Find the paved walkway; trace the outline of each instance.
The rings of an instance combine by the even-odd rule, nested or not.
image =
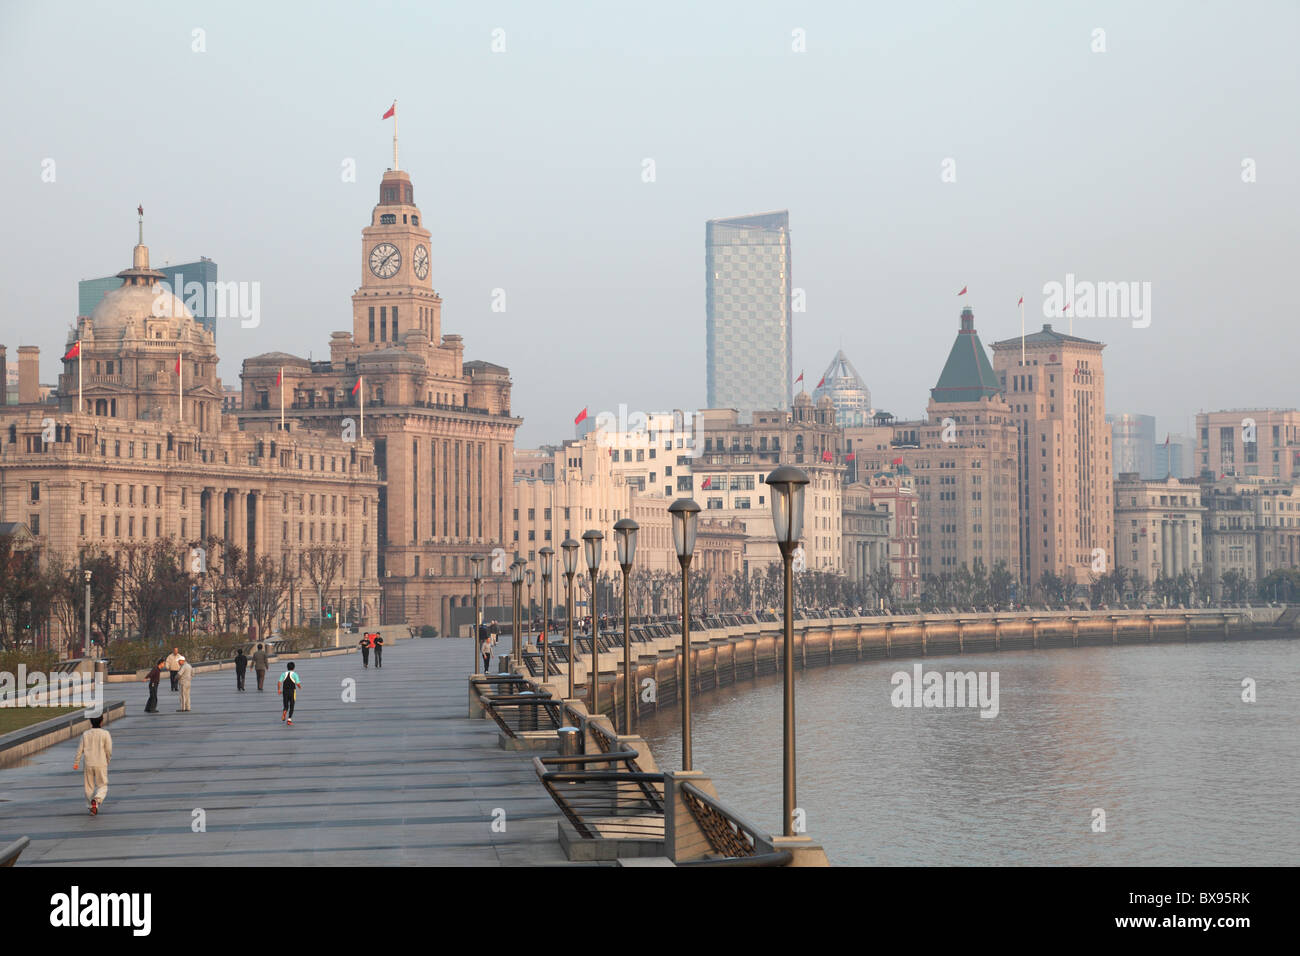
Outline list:
[[[358,653],[297,662],[303,682],[293,727],[280,723],[281,704],[273,683],[283,670],[283,660],[268,672],[265,692],[259,694],[251,670],[246,693],[237,692],[233,670],[195,676],[191,713],[183,714],[164,674],[158,715],[143,714],[146,684],[107,684],[107,700],[125,699],[129,716],[110,725],[115,745],[105,808],[94,818],[85,811],[81,772],[72,770],[77,740],[45,749],[18,767],[0,770],[0,844],[24,834],[32,839],[19,865],[548,865],[566,862],[557,837],[558,812],[536,778],[529,756],[499,750],[494,722],[466,718],[468,639],[416,639],[388,645],[383,669],[362,669]],[[356,679],[355,703],[342,701],[344,679]],[[191,829],[196,808],[206,812],[206,833]],[[493,832],[493,811],[505,810],[505,832]]]

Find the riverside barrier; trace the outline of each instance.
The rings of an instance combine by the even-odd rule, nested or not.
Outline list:
[[[1274,626],[1288,610],[1282,607],[988,612],[800,619],[793,626],[795,668],[804,669],[857,661],[1018,650],[1297,636],[1295,629]],[[713,627],[691,622],[691,693],[699,693],[781,671],[783,652],[783,624],[746,615],[741,623]],[[633,718],[678,705],[681,674],[681,626],[675,623],[632,626]],[[621,630],[599,635],[600,711],[621,721],[624,710],[623,639]],[[576,640],[574,694],[588,705],[591,697],[592,637]],[[550,650],[551,680],[567,685],[567,645],[556,645]],[[530,646],[523,660],[535,680],[540,674],[540,659]]]
[[[697,866],[828,866],[824,850],[809,837],[775,837],[748,823],[725,805],[705,773],[661,771],[642,737],[616,731],[624,713],[623,635],[609,631],[575,640],[575,698],[566,700],[568,645],[551,647],[549,675],[542,680],[540,654],[526,646],[519,671],[470,677],[469,716],[495,720],[503,750],[560,752],[532,758],[538,778],[564,816],[558,836],[570,860],[610,860]],[[801,669],[867,660],[1019,650],[1298,636],[1283,608],[1245,608],[987,612],[797,619],[792,629],[794,665]],[[755,615],[732,615],[713,626],[691,624],[692,694],[781,671],[785,628],[780,620],[761,620]],[[632,627],[633,721],[678,704],[681,675],[681,634],[679,625],[659,623]],[[600,713],[589,712],[595,660],[599,662]]]

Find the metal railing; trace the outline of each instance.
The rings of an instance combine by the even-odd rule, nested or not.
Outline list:
[[[694,861],[684,861],[678,865],[763,867],[788,865],[792,859],[791,851],[764,849],[757,829],[726,809],[713,798],[689,782],[684,782],[679,786],[682,800],[715,855]]]
[[[483,707],[505,734],[514,739],[524,732],[555,731],[563,725],[563,703],[544,692],[525,691],[520,693],[491,695],[483,698]]]
[[[590,733],[600,753],[534,758],[534,767],[544,787],[581,839],[629,839],[662,841],[664,837],[664,777],[662,773],[643,773],[637,763],[640,755],[636,750],[622,746],[614,735],[598,722],[593,721],[566,705],[561,713],[569,726],[579,727],[583,734]]]

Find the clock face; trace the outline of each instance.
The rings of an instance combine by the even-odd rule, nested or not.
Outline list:
[[[369,266],[373,274],[381,278],[389,278],[396,274],[401,264],[401,253],[392,243],[384,242],[375,246],[372,250],[369,257]]]
[[[427,277],[429,270],[429,261],[427,249],[421,244],[417,245],[413,253],[413,265],[415,274],[418,279],[423,280]]]

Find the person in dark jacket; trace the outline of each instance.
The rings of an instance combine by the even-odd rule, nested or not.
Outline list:
[[[382,637],[377,632],[373,636],[374,643],[373,644],[377,668],[382,666],[382,653],[384,642]]]
[[[359,643],[360,650],[363,662],[363,669],[368,668],[370,645],[370,634],[364,634]]]
[[[237,690],[241,691],[245,691],[245,682],[248,659],[244,654],[241,646],[237,651],[234,661],[237,683]]]
[[[163,667],[166,662],[166,658],[160,658],[144,679],[149,682],[149,698],[145,709],[145,713],[158,713],[157,695]]]

